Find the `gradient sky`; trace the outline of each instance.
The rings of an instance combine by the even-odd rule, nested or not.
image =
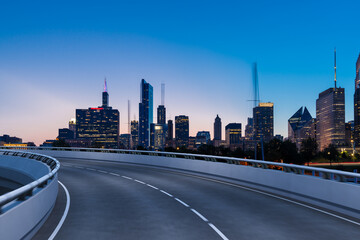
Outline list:
[[[190,136],[201,130],[209,130],[213,138],[213,123],[217,113],[221,117],[223,126],[231,122],[241,122],[245,128],[247,117],[251,117],[253,103],[247,100],[253,99],[251,64],[256,61],[258,65],[261,100],[274,102],[275,134],[287,135],[287,119],[302,106],[306,106],[314,118],[316,109],[315,102],[320,92],[333,86],[333,48],[337,47],[337,67],[338,85],[345,88],[346,100],[346,122],[353,119],[353,103],[355,63],[360,51],[360,33],[358,25],[360,2],[354,1],[305,1],[100,1],[17,1],[1,2],[0,10],[0,135],[7,134],[40,144],[46,139],[55,139],[58,129],[66,127],[70,118],[75,117],[75,109],[100,106],[104,76],[108,79],[110,105],[119,110],[121,115],[121,133],[127,133],[127,100],[131,100],[131,119],[138,118],[138,111],[140,80],[144,77],[154,88],[154,108],[160,103],[161,82],[166,84],[165,104],[167,109],[167,117],[172,119],[179,114],[188,115],[190,120]]]

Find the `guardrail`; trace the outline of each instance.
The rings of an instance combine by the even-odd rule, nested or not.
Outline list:
[[[240,165],[266,169],[302,175],[308,175],[334,181],[353,183],[359,183],[360,175],[359,173],[355,173],[321,168],[275,162],[256,160],[228,157],[205,155],[170,152],[161,152],[138,150],[112,149],[79,148],[59,147],[0,147],[0,149],[17,149],[40,150],[63,151],[90,152],[128,154],[152,156],[168,157],[175,158],[181,158],[195,160],[218,162],[229,164]]]
[[[60,167],[60,163],[54,158],[40,154],[38,154],[27,152],[20,152],[8,150],[0,150],[0,155],[14,156],[32,159],[43,162],[48,165],[51,170],[51,172],[45,175],[39,179],[17,189],[0,196],[0,215],[3,211],[2,210],[5,205],[15,200],[19,200],[22,201],[26,199],[26,197],[32,196],[35,189],[40,188],[44,188],[48,184],[49,180],[53,179]]]

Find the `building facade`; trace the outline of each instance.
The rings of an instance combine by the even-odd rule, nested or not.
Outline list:
[[[335,145],[337,147],[344,146],[345,144],[345,92],[344,88],[338,88],[330,88],[320,93],[318,98],[316,101],[316,137],[320,151],[324,150],[327,147],[331,144]]]
[[[102,106],[96,108],[80,109],[76,109],[76,139],[82,139],[91,140],[97,147],[114,148],[118,148],[119,138],[119,111],[116,109],[112,109],[112,107],[108,106],[108,95],[105,81],[105,88],[103,93]]]
[[[296,144],[298,150],[300,150],[301,145],[302,141],[303,141],[309,138],[316,138],[315,129],[315,120],[311,115],[307,109],[305,106],[305,108],[301,107],[288,121],[288,139]]]
[[[135,148],[136,149],[138,145],[138,129],[139,129],[138,125],[138,121],[134,120],[132,121],[131,122],[131,130],[132,144],[131,148]]]
[[[258,141],[269,142],[274,136],[274,127],[273,110],[274,104],[269,102],[270,103],[259,103],[259,105],[253,109],[253,117],[254,137],[253,135],[254,140]]]
[[[166,109],[164,105],[159,105],[157,109],[157,123],[160,124],[166,124]]]
[[[139,116],[139,136],[138,145],[147,148],[150,146],[150,126],[153,122],[153,87],[143,79],[141,80],[140,91]]]
[[[214,126],[214,141],[218,140],[222,140],[222,127],[221,118],[217,115],[215,119]]]
[[[242,139],[242,124],[240,123],[229,123],[225,128],[225,136],[226,144],[231,147],[234,146],[241,146],[243,142]]]
[[[181,148],[179,147],[183,147],[187,148],[188,147],[189,139],[189,117],[184,115],[180,115],[175,117],[175,135],[176,147]]]
[[[356,63],[356,69],[355,84],[354,103],[354,128],[353,139],[355,147],[360,147],[360,72],[359,74],[360,66],[360,53]]]
[[[151,150],[159,151],[160,150],[164,150],[164,149],[166,145],[166,139],[168,128],[167,129],[167,124],[156,124],[152,123],[150,127],[150,134],[151,132],[150,139],[150,146]]]

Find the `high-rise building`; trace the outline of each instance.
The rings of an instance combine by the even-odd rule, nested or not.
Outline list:
[[[210,133],[209,131],[200,131],[198,132],[197,132],[195,145],[197,146],[195,147],[200,147],[198,146],[209,144],[211,140]]]
[[[168,120],[167,127],[168,125],[168,128],[166,140],[166,147],[170,147],[174,148],[175,146],[174,139],[174,135],[173,128],[174,130],[173,122],[172,120]]]
[[[360,147],[360,72],[359,74],[360,66],[360,53],[359,55],[356,64],[356,71],[355,84],[354,103],[354,128],[353,139],[355,147]]]
[[[253,113],[254,133],[254,140],[259,141],[267,142],[271,140],[273,138],[274,134],[274,125],[273,112],[273,108],[274,104],[269,102],[270,103],[259,103],[259,105],[253,109]]]
[[[70,139],[74,139],[74,132],[67,128],[63,128],[58,130],[58,135],[57,139],[62,140]]]
[[[222,127],[221,118],[217,115],[215,119],[214,126],[214,140],[222,140],[222,131],[221,133]]]
[[[236,146],[240,146],[242,143],[242,124],[240,123],[229,123],[225,128],[225,134],[226,144],[229,146],[235,145]]]
[[[150,139],[150,148],[155,151],[162,150],[165,148],[167,132],[167,124],[156,124],[152,123],[150,127],[150,134],[151,132]]]
[[[351,147],[353,147],[353,141],[354,125],[354,121],[350,121],[346,123],[345,124],[345,142],[346,146]]]
[[[74,138],[76,138],[76,119],[74,118],[72,118],[69,122],[68,126],[69,124],[69,130],[73,131],[74,135],[73,139]]]
[[[132,144],[132,148],[135,148],[136,149],[138,145],[138,121],[134,120],[132,121],[131,122],[131,130]]]
[[[166,124],[166,109],[164,105],[159,105],[157,109],[157,123],[160,124]]]
[[[130,134],[120,134],[119,139],[119,147],[123,149],[130,149],[130,136],[131,138]]]
[[[140,87],[141,89],[140,94],[139,113],[139,141],[138,145],[144,147],[144,148],[148,148],[150,143],[150,124],[153,123],[153,87],[143,79],[142,78]]]
[[[96,108],[80,109],[76,109],[76,138],[79,139],[91,140],[96,146],[110,148],[118,148],[119,136],[119,111],[108,106],[108,95],[105,80],[105,86],[103,94],[103,103],[101,107]]]
[[[175,117],[175,132],[176,146],[179,147],[183,147],[187,148],[188,147],[189,135],[189,120],[188,116],[182,115]]]
[[[319,94],[319,97],[316,101],[316,137],[320,152],[331,144],[337,146],[344,146],[345,142],[345,105],[344,88],[329,88]]]
[[[315,120],[311,115],[307,109],[305,106],[305,108],[301,107],[288,121],[288,139],[296,144],[298,150],[300,150],[301,145],[302,141],[303,141],[309,138],[316,138],[315,133]]]
[[[248,140],[253,140],[254,133],[253,122],[253,118],[248,118],[247,120],[247,124],[245,128],[245,139]]]

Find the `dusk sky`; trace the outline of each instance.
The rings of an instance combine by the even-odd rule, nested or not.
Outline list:
[[[345,87],[346,121],[353,120],[353,103],[355,64],[360,51],[360,34],[358,21],[360,10],[360,2],[355,1],[155,1],[51,1],[2,1],[0,8],[0,133],[20,137],[25,141],[34,141],[38,146],[46,139],[55,139],[59,128],[67,127],[70,119],[75,117],[75,109],[100,106],[104,77],[107,78],[110,97],[110,105],[120,111],[121,133],[127,133],[127,101],[131,100],[131,119],[138,118],[138,106],[140,95],[140,82],[142,77],[154,87],[154,121],[156,121],[156,107],[160,104],[161,82],[166,84],[165,104],[168,118],[174,119],[176,115],[189,115],[190,135],[194,136],[197,131],[208,130],[213,138],[213,124],[217,113],[221,117],[223,126],[223,138],[225,125],[231,122],[240,122],[244,131],[247,119],[252,116],[253,94],[251,70],[253,61],[258,63],[260,98],[263,102],[274,102],[275,133],[287,137],[287,120],[302,106],[306,106],[314,118],[316,110],[315,103],[319,93],[334,85],[333,50],[337,48],[337,68],[338,86]]]

